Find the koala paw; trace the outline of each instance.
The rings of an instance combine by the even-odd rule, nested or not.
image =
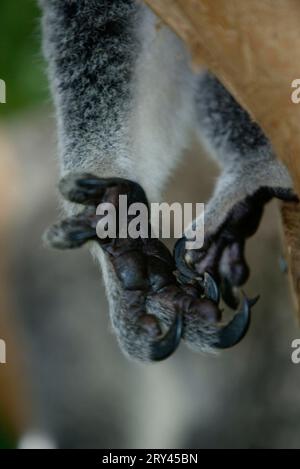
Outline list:
[[[203,262],[203,278],[199,279],[195,269],[193,284],[185,284],[181,281],[173,256],[159,239],[120,237],[118,232],[116,237],[101,239],[97,235],[97,225],[101,218],[95,208],[102,203],[111,203],[119,213],[119,195],[128,195],[128,204],[138,202],[148,205],[147,199],[143,190],[138,184],[128,180],[116,178],[102,179],[89,174],[79,174],[66,177],[60,182],[60,191],[67,200],[85,206],[82,212],[58,223],[48,230],[45,235],[46,241],[54,247],[62,249],[71,249],[80,247],[88,242],[94,242],[101,246],[117,280],[116,285],[110,285],[111,290],[120,289],[122,301],[119,310],[115,312],[113,323],[123,350],[133,358],[146,361],[156,361],[165,359],[175,351],[182,338],[191,345],[201,349],[216,348],[225,348],[235,345],[243,338],[249,327],[252,302],[244,296],[240,310],[228,325],[219,324],[223,313],[219,307],[218,287],[210,271],[211,262]]]

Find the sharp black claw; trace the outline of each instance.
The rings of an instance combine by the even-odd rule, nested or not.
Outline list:
[[[222,280],[221,284],[221,288],[222,298],[228,307],[229,307],[234,310],[237,309],[237,308],[239,304],[239,300],[234,293],[234,291],[229,281],[225,276]]]
[[[220,291],[218,286],[216,282],[210,273],[206,272],[204,274],[203,286],[204,290],[204,294],[206,298],[212,301],[216,304],[219,304],[220,300]]]
[[[249,303],[251,308],[254,307],[259,300],[260,299],[260,295],[256,296],[256,297],[252,299],[248,299]],[[245,294],[244,295],[245,297]]]
[[[86,187],[91,187],[103,185],[103,181],[101,185],[101,181],[101,180],[95,176],[94,176],[87,174],[86,175],[82,175],[78,180],[77,183],[79,186]]]
[[[150,359],[153,361],[162,361],[166,359],[173,354],[178,347],[180,343],[182,335],[183,327],[183,319],[181,314],[177,314],[173,323],[169,330],[161,337],[155,340],[151,345]]]
[[[96,233],[95,229],[83,224],[79,218],[74,217],[74,218],[65,220],[49,228],[45,233],[43,237],[46,244],[55,248],[64,250],[65,249],[74,249],[80,247],[90,240],[97,239]]]
[[[86,174],[78,179],[77,181],[77,185],[78,187],[83,189],[88,193],[94,194],[100,198],[104,190],[114,186],[119,182],[117,179],[109,178],[111,179],[102,179],[95,176],[90,175]]]
[[[183,236],[175,245],[174,250],[174,257],[176,265],[180,273],[180,277],[181,277],[183,281],[186,281],[186,283],[195,279],[195,271],[190,268],[189,268],[184,259],[185,255],[185,248],[186,240]]]
[[[70,233],[69,238],[73,243],[77,243],[78,245],[79,246],[86,243],[86,242],[94,239],[98,239],[96,237],[95,230],[87,230],[85,231],[75,231],[77,232]]]
[[[236,314],[231,322],[220,330],[218,334],[218,338],[215,344],[215,348],[222,349],[226,349],[232,347],[236,345],[244,338],[248,331],[251,321],[251,309],[255,304],[258,300],[258,298],[251,300],[244,295],[242,303],[241,310]]]

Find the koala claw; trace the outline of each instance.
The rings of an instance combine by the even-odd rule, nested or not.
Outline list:
[[[205,272],[203,278],[203,285],[205,296],[213,301],[214,303],[219,304],[221,299],[220,290],[217,284],[212,276],[209,272]]]
[[[222,349],[230,348],[237,344],[244,338],[247,333],[250,326],[251,318],[251,308],[255,305],[259,298],[259,296],[251,300],[244,296],[242,303],[241,310],[237,313],[229,324],[221,329],[217,335],[218,338],[214,345],[216,349],[217,348]]]
[[[183,319],[181,314],[177,313],[175,316],[175,320],[169,329],[166,334],[160,337],[153,342],[152,342],[150,350],[150,361],[161,361],[166,359],[173,354],[178,347],[180,343],[182,337],[183,329]]]
[[[236,293],[237,289],[237,287],[232,286],[228,278],[224,276],[221,280],[221,287],[220,285],[221,295],[223,300],[228,307],[234,310],[238,307],[239,303],[239,300]]]

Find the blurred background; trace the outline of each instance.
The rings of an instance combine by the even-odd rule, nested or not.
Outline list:
[[[60,216],[57,189],[58,175],[54,113],[49,96],[44,64],[40,50],[39,12],[34,0],[0,0],[0,78],[7,82],[7,103],[0,106],[0,338],[6,341],[7,364],[0,364],[0,447],[119,448],[299,448],[300,426],[300,367],[291,363],[291,342],[300,336],[292,310],[287,277],[279,268],[281,254],[280,223],[276,202],[269,206],[258,234],[249,242],[247,256],[253,273],[246,290],[252,296],[261,293],[261,299],[254,311],[252,329],[241,345],[219,356],[203,356],[189,351],[183,346],[170,360],[158,365],[144,366],[131,363],[121,354],[111,330],[101,276],[86,249],[61,253],[44,248],[41,239],[44,230]],[[170,182],[165,199],[170,201],[203,202],[209,197],[218,171],[195,143]]]

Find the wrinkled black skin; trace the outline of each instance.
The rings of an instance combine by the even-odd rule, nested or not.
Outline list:
[[[289,191],[263,188],[234,207],[218,231],[205,239],[204,248],[185,252],[185,237],[176,244],[173,257],[165,245],[157,239],[143,238],[133,239],[129,238],[99,239],[96,233],[97,222],[101,219],[96,214],[96,207],[101,203],[112,203],[118,211],[118,195],[127,195],[128,205],[137,202],[149,205],[144,191],[137,183],[119,178],[101,179],[89,174],[82,174],[75,178],[71,185],[63,179],[60,184],[60,189],[64,197],[72,202],[86,205],[85,209],[79,214],[61,222],[50,230],[48,238],[53,246],[70,249],[80,247],[88,241],[96,241],[106,253],[119,280],[129,312],[128,320],[134,319],[141,329],[141,333],[146,333],[150,339],[150,360],[157,361],[165,359],[173,353],[178,346],[182,337],[185,317],[194,314],[200,317],[208,324],[217,324],[222,315],[218,305],[220,300],[220,289],[224,300],[231,308],[236,309],[239,303],[232,288],[244,284],[248,277],[249,270],[244,257],[245,240],[255,233],[259,225],[265,204],[275,197],[289,201],[298,199]],[[216,348],[228,348],[236,344],[245,336],[250,324],[250,312],[256,301],[251,301],[244,297],[241,310],[227,326],[220,327],[215,344]],[[147,313],[146,303],[150,297],[160,298],[167,309],[174,312],[174,322],[164,335],[161,326],[156,316]],[[228,272],[222,272],[220,268],[221,262],[225,258]],[[55,238],[52,234],[58,232],[60,236]],[[128,216],[128,225],[133,217]],[[201,274],[202,282],[198,280]]]
[[[182,238],[175,246],[174,255],[178,269],[187,280],[207,272],[213,277],[217,284],[221,289],[223,300],[232,308],[236,308],[237,304],[237,300],[233,292],[232,288],[242,286],[248,279],[250,272],[249,268],[245,259],[245,244],[246,240],[255,234],[260,224],[262,218],[265,205],[275,197],[281,200],[291,202],[297,202],[298,198],[291,190],[279,189],[275,189],[266,187],[259,189],[256,193],[235,205],[228,215],[225,221],[220,227],[216,233],[209,235],[205,238],[204,246],[200,249],[186,252],[185,247],[186,239]],[[226,267],[226,271],[222,270],[222,265]]]
[[[298,200],[291,191],[263,188],[234,207],[218,231],[205,239],[204,247],[199,250],[185,251],[185,237],[177,243],[173,256],[162,242],[157,239],[145,238],[132,239],[128,237],[124,239],[120,237],[101,239],[97,236],[96,229],[100,216],[96,215],[96,207],[101,203],[112,203],[118,211],[119,195],[127,195],[128,205],[138,201],[148,206],[147,198],[143,189],[137,183],[119,178],[101,179],[89,174],[83,174],[76,177],[71,184],[66,180],[61,180],[60,189],[64,197],[72,202],[86,205],[85,209],[79,214],[61,222],[50,230],[48,238],[53,246],[64,248],[77,248],[92,240],[98,243],[107,255],[120,283],[129,313],[128,320],[134,319],[141,329],[141,333],[146,333],[151,340],[149,360],[157,361],[165,359],[173,353],[178,346],[182,337],[185,318],[192,314],[199,316],[208,324],[217,324],[222,315],[218,305],[220,301],[220,290],[223,299],[232,309],[236,309],[239,303],[233,291],[233,286],[241,286],[248,278],[249,270],[244,257],[244,242],[257,231],[265,205],[274,197],[290,201]],[[244,297],[241,310],[227,326],[220,327],[215,342],[215,348],[228,348],[236,344],[245,336],[250,324],[251,307],[256,303]],[[165,335],[156,316],[147,313],[147,300],[151,297],[160,299],[165,307],[175,315],[173,323]],[[222,271],[220,267],[225,258],[227,271]],[[128,225],[133,217],[128,216]],[[54,234],[60,233],[59,238]],[[148,228],[150,234],[150,220]],[[122,227],[117,226],[117,231]]]
[[[197,288],[189,286],[187,295],[183,286],[178,284],[175,274],[176,267],[173,257],[165,245],[157,239],[145,238],[133,239],[129,238],[123,239],[118,238],[101,240],[97,237],[95,229],[100,217],[95,216],[95,207],[101,203],[113,203],[118,209],[118,195],[128,195],[128,205],[138,202],[148,205],[146,196],[142,188],[136,183],[119,178],[105,179],[96,178],[90,175],[84,175],[78,180],[76,192],[64,194],[70,201],[87,205],[87,209],[81,214],[63,222],[66,231],[73,225],[72,229],[68,233],[71,248],[81,247],[86,241],[92,239],[98,242],[108,255],[116,273],[125,291],[130,292],[139,292],[141,297],[148,294],[164,292],[167,300],[175,302],[176,308],[184,313],[193,306],[193,299],[204,293],[200,286]],[[215,321],[219,315],[216,307],[212,305],[201,312],[209,320]],[[128,225],[133,217],[128,216]],[[63,181],[61,187],[63,193]],[[202,305],[206,306],[204,301]]]
[[[48,239],[54,247],[71,249],[80,247],[88,241],[96,241],[107,254],[123,290],[123,295],[129,311],[130,320],[134,317],[142,332],[146,332],[153,341],[151,347],[150,360],[156,361],[164,359],[174,352],[181,341],[184,318],[190,314],[199,316],[208,324],[216,324],[221,318],[221,312],[216,301],[205,297],[205,287],[199,283],[186,285],[179,282],[176,275],[176,265],[173,257],[165,245],[157,239],[146,238],[130,239],[113,238],[99,239],[96,234],[96,226],[101,217],[96,215],[96,207],[101,203],[111,203],[118,209],[118,195],[127,195],[128,205],[138,202],[148,205],[146,196],[142,188],[137,184],[127,180],[117,178],[105,179],[100,179],[91,175],[86,174],[79,176],[71,186],[62,179],[60,189],[62,193],[69,201],[86,205],[82,213],[61,222],[48,232]],[[174,323],[164,336],[161,326],[156,316],[146,313],[146,302],[150,298],[156,297],[162,300],[165,307],[169,310],[174,312]],[[53,233],[60,233],[59,242],[55,241]],[[128,225],[132,219],[128,215]]]

